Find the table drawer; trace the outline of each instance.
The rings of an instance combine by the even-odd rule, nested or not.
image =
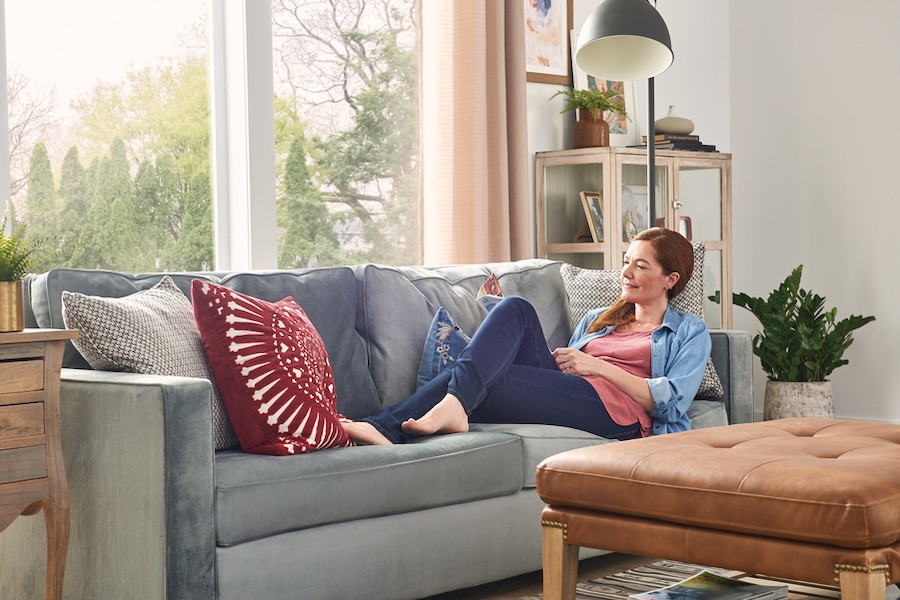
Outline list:
[[[40,446],[0,450],[0,483],[6,483],[47,477],[45,446]]]
[[[39,402],[25,404],[0,406],[0,449],[37,445],[45,443],[44,434],[44,404]]]
[[[0,362],[0,396],[6,393],[11,393],[38,390],[43,389],[44,360],[25,360],[23,361],[6,361]]]

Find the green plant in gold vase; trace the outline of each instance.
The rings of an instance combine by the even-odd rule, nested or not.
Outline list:
[[[604,118],[603,111],[610,112],[627,117],[622,91],[611,89],[605,91],[586,89],[573,89],[571,90],[558,90],[550,99],[563,96],[565,102],[562,114],[571,110],[578,110],[578,118],[573,131],[573,144],[574,148],[591,147],[604,147],[609,145],[609,125]]]
[[[803,266],[799,265],[766,299],[739,293],[733,293],[733,305],[748,309],[759,321],[763,329],[753,338],[753,350],[769,380],[766,387],[764,418],[769,419],[791,417],[833,417],[833,400],[830,382],[826,379],[836,368],[849,363],[842,355],[853,342],[852,332],[875,319],[871,316],[852,315],[843,319],[837,319],[837,309],[824,310],[825,301],[823,297],[799,287]]]
[[[21,331],[24,327],[23,280],[36,257],[41,242],[25,240],[25,225],[21,223],[12,227],[11,231],[7,234],[8,212],[0,224],[0,332]]]

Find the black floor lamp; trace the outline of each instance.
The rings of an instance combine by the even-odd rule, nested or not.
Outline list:
[[[655,178],[654,77],[667,69],[674,60],[669,32],[664,20],[653,5],[647,0],[603,0],[590,14],[581,28],[575,53],[575,60],[579,68],[595,78],[616,81],[647,79],[648,121],[647,129],[649,224],[655,223]]]

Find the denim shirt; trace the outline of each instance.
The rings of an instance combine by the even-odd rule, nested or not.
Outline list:
[[[705,322],[697,316],[676,311],[670,306],[666,311],[662,325],[651,333],[651,378],[647,379],[655,408],[648,413],[652,419],[651,435],[688,430],[691,428],[688,409],[699,388],[711,350],[711,340]],[[576,349],[582,349],[589,341],[606,335],[615,330],[615,326],[608,326],[596,332],[586,334],[589,325],[606,309],[602,308],[588,312],[574,331],[568,345]]]

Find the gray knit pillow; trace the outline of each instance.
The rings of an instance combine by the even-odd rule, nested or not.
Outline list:
[[[72,343],[94,369],[149,374],[204,378],[213,381],[190,302],[169,277],[165,276],[154,287],[120,298],[101,297],[66,291],[62,292],[63,319],[67,328],[81,330],[81,336]],[[216,450],[240,447],[217,391],[213,383],[213,403],[214,443]]]
[[[561,264],[561,273],[569,301],[572,328],[576,327],[587,313],[596,308],[610,306],[619,298],[621,291],[621,271],[585,269],[565,263]],[[693,273],[686,286],[671,302],[671,306],[678,311],[703,317],[703,273],[705,250],[702,242],[693,243],[694,250],[694,268]],[[697,394],[698,398],[720,399],[724,397],[724,390],[710,358]]]

